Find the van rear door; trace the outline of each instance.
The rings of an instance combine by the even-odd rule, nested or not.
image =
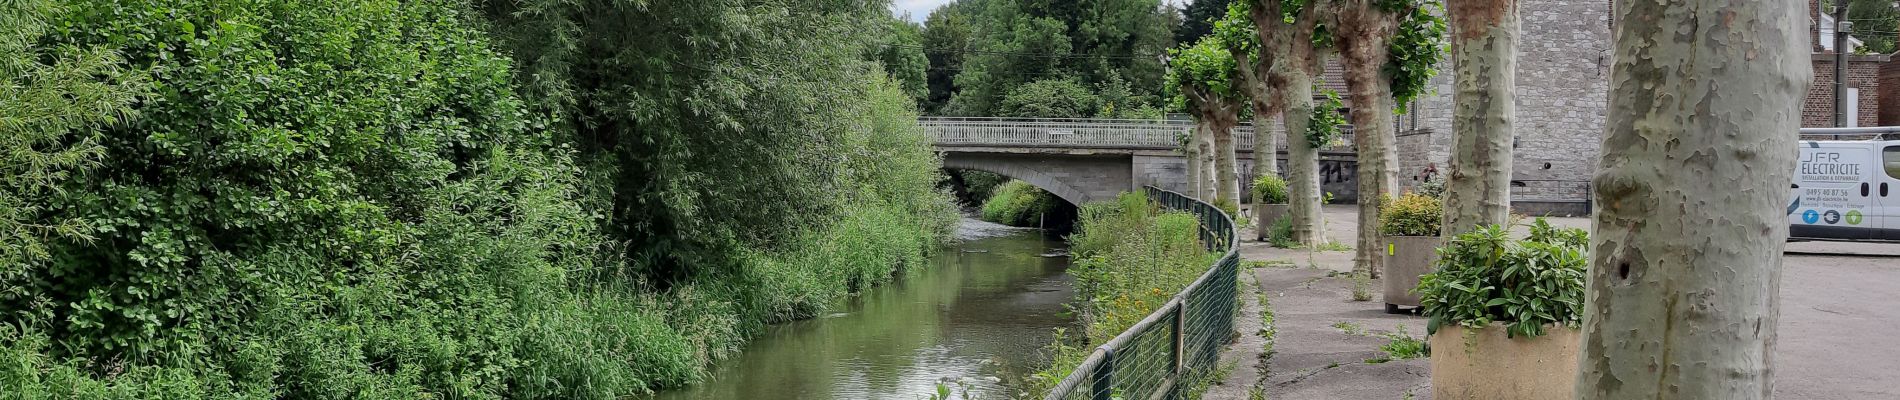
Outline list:
[[[1873,206],[1876,198],[1874,177],[1875,157],[1873,144],[1866,142],[1835,142],[1809,141],[1800,143],[1800,157],[1796,167],[1792,199],[1788,209],[1791,238],[1857,240],[1873,238],[1875,224],[1882,223],[1875,218],[1879,215]]]
[[[1880,153],[1880,170],[1873,172],[1876,176],[1873,192],[1876,196],[1875,203],[1880,229],[1870,235],[1876,238],[1886,240],[1900,240],[1900,144],[1888,143]]]

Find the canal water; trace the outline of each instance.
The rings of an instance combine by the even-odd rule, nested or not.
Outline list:
[[[661,393],[657,400],[764,399],[924,399],[934,393],[938,381],[965,388],[980,398],[1014,397],[1027,374],[1048,365],[1043,349],[1052,342],[1055,328],[1076,331],[1074,318],[1066,313],[1064,305],[1072,296],[1065,244],[1034,230],[1013,228],[965,218],[957,233],[962,242],[936,253],[930,266],[835,304],[829,316],[775,325],[748,344],[741,354],[718,363],[712,377],[693,387]]]

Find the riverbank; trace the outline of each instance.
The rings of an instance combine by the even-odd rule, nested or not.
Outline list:
[[[1049,356],[1041,349],[1058,329],[1074,330],[1077,325],[1064,306],[1073,297],[1064,243],[1036,231],[964,218],[954,233],[959,242],[935,253],[924,267],[908,271],[893,281],[838,300],[820,317],[769,326],[731,357],[718,363],[703,383],[658,394],[657,400],[740,399],[921,399],[930,396],[939,382],[978,398],[1016,398],[1027,374],[1047,364]]]

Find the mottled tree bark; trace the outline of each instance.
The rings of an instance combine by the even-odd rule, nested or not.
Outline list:
[[[1287,142],[1287,164],[1289,196],[1289,219],[1292,239],[1301,245],[1312,246],[1322,241],[1324,219],[1321,209],[1322,194],[1318,175],[1318,148],[1324,144],[1309,142],[1305,135],[1310,124],[1313,107],[1313,76],[1319,69],[1323,56],[1312,44],[1313,27],[1320,19],[1323,9],[1316,4],[1308,4],[1290,24],[1285,21],[1285,3],[1275,0],[1255,0],[1249,13],[1261,38],[1262,49],[1270,63],[1264,70],[1265,88],[1271,92],[1270,108],[1281,117]],[[1270,131],[1263,125],[1256,123],[1256,131]]]
[[[1237,172],[1239,168],[1236,155],[1237,147],[1233,131],[1236,124],[1232,122],[1238,118],[1225,119],[1223,124],[1216,128],[1215,134],[1216,176],[1217,185],[1216,204],[1238,206],[1240,198],[1240,185]]]
[[[1512,145],[1516,110],[1515,95],[1516,54],[1519,26],[1517,0],[1448,0],[1453,60],[1454,107],[1452,125],[1453,143],[1445,194],[1443,231],[1448,235],[1461,234],[1479,226],[1508,223],[1510,210],[1510,181],[1512,177]]]
[[[1263,176],[1278,174],[1278,153],[1277,138],[1274,134],[1270,122],[1272,117],[1280,114],[1285,107],[1274,94],[1268,80],[1270,75],[1266,71],[1275,61],[1273,57],[1263,54],[1258,59],[1241,48],[1230,48],[1229,50],[1236,62],[1236,76],[1240,78],[1241,84],[1249,95],[1249,103],[1253,112],[1252,118],[1254,133],[1252,175],[1257,179]],[[1252,188],[1252,182],[1243,182],[1242,186]],[[1257,204],[1260,199],[1254,199]]]
[[[1288,139],[1289,207],[1292,239],[1302,245],[1311,246],[1323,242],[1323,228],[1322,195],[1318,172],[1319,144],[1309,142],[1304,134],[1310,125],[1313,108],[1313,82],[1311,76],[1301,73],[1290,73],[1287,80],[1288,84],[1279,94],[1287,100],[1288,106],[1283,115],[1282,119]]]
[[[1811,79],[1803,3],[1781,1],[1691,0],[1674,2],[1615,2],[1616,43],[1602,159],[1594,183],[1596,210],[1577,391],[1579,399],[1755,399],[1771,397],[1782,251],[1788,225],[1785,214],[1794,164],[1801,102]]]
[[[1379,228],[1380,208],[1386,197],[1396,195],[1396,155],[1392,146],[1394,142],[1393,93],[1390,86],[1391,78],[1384,68],[1389,62],[1388,43],[1397,25],[1396,18],[1369,1],[1361,0],[1344,3],[1339,10],[1339,44],[1343,61],[1344,76],[1349,90],[1350,107],[1349,120],[1353,123],[1358,166],[1359,229],[1355,258],[1355,272],[1377,277],[1381,274],[1383,248]]]
[[[1188,185],[1186,194],[1192,197],[1201,198],[1205,184],[1203,177],[1206,170],[1202,162],[1202,139],[1207,128],[1205,122],[1198,119],[1188,138],[1184,151],[1187,164],[1187,177]]]
[[[1196,198],[1206,201],[1212,202],[1215,198],[1218,188],[1216,157],[1214,141],[1214,129],[1211,125],[1204,133],[1200,149],[1203,169],[1202,174],[1202,193],[1197,194]]]

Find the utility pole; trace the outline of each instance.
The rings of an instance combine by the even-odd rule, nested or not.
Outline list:
[[[1848,9],[1843,0],[1835,0],[1834,8],[1834,49],[1835,53],[1834,66],[1834,127],[1848,127],[1846,104],[1848,94],[1846,69],[1849,39],[1848,30],[1852,25],[1847,21]]]

